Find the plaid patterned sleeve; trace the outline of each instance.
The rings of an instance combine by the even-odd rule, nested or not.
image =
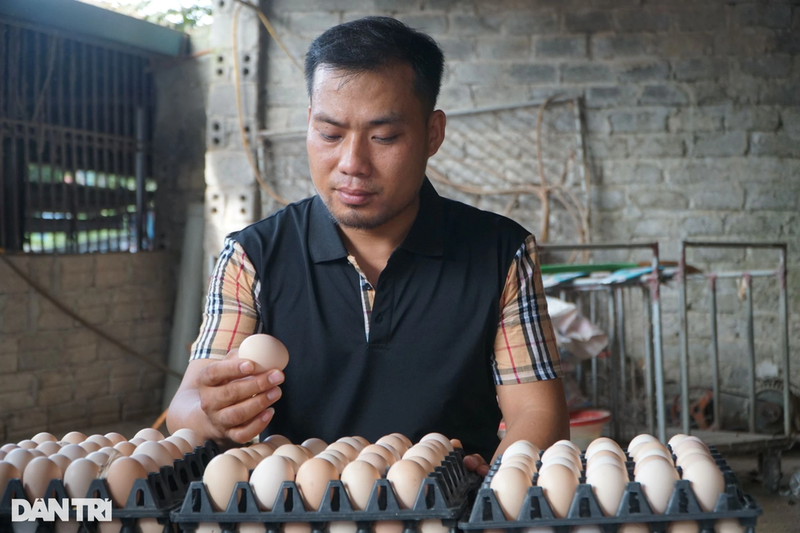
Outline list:
[[[240,244],[231,239],[227,238],[210,280],[206,304],[198,338],[192,345],[190,359],[201,359],[206,358],[223,359],[231,349],[238,347],[247,336],[259,332],[261,327],[259,298],[260,284],[256,279],[255,270]]]
[[[534,236],[530,234],[516,254],[508,273],[505,288],[501,297],[499,322],[492,359],[492,366],[495,383],[499,385],[532,382],[562,377],[561,366],[556,344],[554,330],[547,309],[547,304],[542,281],[536,244]]]

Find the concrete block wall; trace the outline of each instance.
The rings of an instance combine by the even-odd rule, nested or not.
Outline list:
[[[210,46],[210,27],[194,28],[190,37],[191,51],[197,55],[190,59],[165,59],[154,63],[155,96],[156,104],[153,129],[153,143],[154,177],[158,185],[157,193],[156,241],[164,248],[170,250],[174,261],[174,272],[177,276],[188,206],[192,203],[203,203],[205,194],[205,182],[204,167],[207,132],[206,107],[210,81],[213,75],[212,65],[213,59],[212,54],[206,53]]]
[[[210,42],[211,46],[210,79],[206,110],[205,197],[206,215],[205,248],[208,260],[204,266],[205,274],[210,275],[210,269],[221,248],[224,236],[261,218],[260,204],[256,179],[242,140],[237,103],[234,65],[238,65],[242,117],[251,154],[255,157],[257,133],[261,111],[258,106],[259,96],[259,77],[263,71],[263,62],[260,45],[262,41],[260,21],[254,11],[233,0],[213,0],[214,20],[211,30]],[[233,21],[237,24],[236,47],[238,58],[234,61]]]
[[[371,14],[391,15],[431,34],[445,50],[447,66],[439,105],[444,111],[547,98],[554,94],[582,98],[586,107],[587,147],[592,169],[592,231],[596,242],[659,241],[664,259],[676,259],[679,239],[783,241],[789,242],[789,291],[793,379],[800,383],[800,250],[797,231],[800,214],[800,4],[784,1],[686,0],[263,0],[262,6],[290,52],[301,61],[311,40],[331,25]],[[305,128],[307,100],[303,77],[273,40],[262,42],[263,67],[259,106],[265,129],[282,131]],[[742,391],[744,361],[741,306],[734,287],[720,286],[721,298],[730,303],[722,311],[723,372],[733,389]],[[757,345],[765,378],[778,358],[777,291],[756,281]],[[288,162],[268,175],[291,200],[314,193],[307,178],[302,139],[274,140],[271,150],[290,156]],[[690,263],[705,269],[735,269],[777,266],[777,255],[739,251],[700,251],[689,256]],[[667,372],[672,380],[677,376],[677,301],[674,289],[664,289],[664,337]],[[691,342],[698,367],[696,376],[709,376],[706,355],[708,328],[694,325]],[[702,287],[691,290],[695,323],[701,325],[706,294]],[[522,221],[537,221],[538,203],[528,201],[514,216]],[[221,46],[230,40],[226,18],[214,27]],[[597,255],[597,261],[646,258],[625,253],[609,253]],[[209,103],[214,113],[231,105],[230,96]],[[224,171],[241,174],[246,167],[228,162]],[[558,235],[562,243],[576,240],[568,235]],[[639,339],[632,332],[629,346]],[[275,207],[265,203],[265,214]]]
[[[0,442],[16,442],[44,430],[60,435],[72,430],[111,425],[126,421],[152,423],[160,413],[163,373],[126,354],[71,319],[34,291],[4,264],[0,264]],[[121,253],[62,256],[28,255],[9,256],[13,263],[78,314],[117,340],[152,358],[164,361],[168,347],[173,298],[169,255],[165,252],[131,254]]]

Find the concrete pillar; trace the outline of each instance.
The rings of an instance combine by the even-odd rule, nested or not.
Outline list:
[[[256,160],[256,135],[260,125],[257,75],[259,62],[261,25],[256,13],[251,9],[232,0],[213,0],[214,15],[211,33],[211,45],[213,50],[212,77],[206,106],[208,125],[205,176],[206,189],[205,200],[205,233],[204,250],[208,259],[205,264],[206,273],[221,250],[224,237],[229,233],[244,227],[260,218],[259,189],[242,140],[237,105],[236,75],[238,71],[242,119],[253,161]],[[237,22],[236,47],[233,34],[234,18]],[[234,47],[238,55],[234,62]]]

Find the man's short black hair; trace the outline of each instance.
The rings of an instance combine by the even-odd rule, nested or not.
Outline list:
[[[428,112],[433,111],[439,93],[444,66],[444,56],[438,45],[430,36],[418,31],[391,17],[370,16],[331,27],[312,42],[305,60],[305,75],[309,99],[312,95],[314,76],[317,67],[323,65],[355,74],[376,70],[393,63],[405,63],[411,66],[415,74],[414,89]]]

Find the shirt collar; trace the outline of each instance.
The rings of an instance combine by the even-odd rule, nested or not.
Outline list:
[[[318,194],[312,198],[308,242],[311,259],[316,263],[346,258],[348,253],[339,235],[334,221],[323,201]]]
[[[420,192],[420,205],[418,214],[408,234],[399,247],[413,253],[427,256],[438,257],[443,255],[444,247],[444,224],[442,208],[442,199],[426,176],[423,182]]]
[[[444,230],[443,225],[442,200],[426,176],[420,191],[420,207],[416,218],[405,240],[401,243],[400,248],[415,254],[437,257],[443,255],[444,245]],[[336,229],[336,225],[323,201],[319,196],[315,195],[312,200],[308,241],[311,258],[316,263],[346,258],[348,254]]]

